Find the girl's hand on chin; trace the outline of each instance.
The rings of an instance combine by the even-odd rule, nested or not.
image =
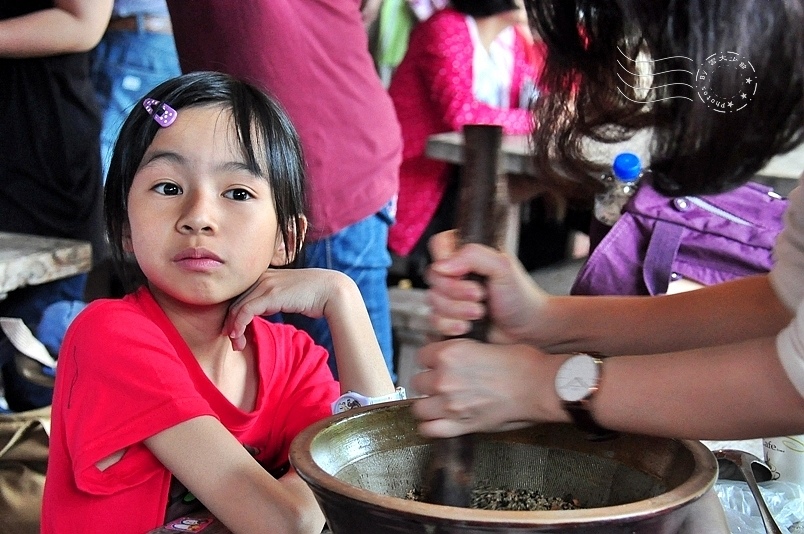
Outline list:
[[[312,318],[318,318],[325,315],[327,303],[354,282],[346,275],[337,271],[322,269],[269,269],[263,273],[257,281],[231,304],[221,333],[230,337],[234,350],[242,350],[246,345],[245,329],[255,316],[271,315],[279,312],[290,313],[300,313]]]

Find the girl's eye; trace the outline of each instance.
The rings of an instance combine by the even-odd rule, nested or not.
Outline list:
[[[248,191],[244,189],[233,189],[225,192],[223,196],[226,198],[238,201],[245,201],[253,198],[253,195]]]
[[[160,183],[153,187],[153,190],[158,193],[168,196],[172,196],[181,194],[182,190],[179,186],[173,183]]]

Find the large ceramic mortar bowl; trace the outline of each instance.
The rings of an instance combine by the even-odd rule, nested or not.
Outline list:
[[[542,424],[518,431],[479,435],[475,451],[475,479],[493,486],[539,490],[543,495],[561,497],[568,493],[579,500],[584,509],[548,511],[488,511],[430,504],[404,498],[408,491],[422,487],[431,447],[429,440],[419,435],[407,400],[349,411],[318,422],[300,433],[291,445],[291,463],[315,493],[333,534],[440,533],[518,533],[557,532],[615,534],[701,532],[712,534],[721,528],[722,509],[705,498],[717,477],[717,463],[711,452],[700,442],[624,434],[610,441],[593,442],[569,424]]]

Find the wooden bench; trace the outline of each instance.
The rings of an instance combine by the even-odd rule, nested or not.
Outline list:
[[[92,252],[90,243],[76,240],[38,236],[5,232],[0,232],[0,301],[10,292],[21,287],[44,283],[89,271],[92,265]]]

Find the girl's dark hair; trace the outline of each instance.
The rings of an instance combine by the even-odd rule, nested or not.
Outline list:
[[[451,0],[451,6],[457,11],[476,18],[481,18],[495,15],[501,13],[518,9],[519,7],[514,0]]]
[[[627,140],[640,128],[652,127],[651,162],[654,186],[667,195],[722,192],[745,182],[764,166],[772,156],[790,150],[804,139],[804,5],[800,0],[526,0],[530,23],[547,45],[546,65],[540,78],[541,94],[533,105],[537,127],[533,135],[537,170],[546,180],[569,191],[571,196],[588,202],[600,186],[596,178],[604,168],[584,159],[580,146],[585,138],[606,142]],[[732,112],[715,112],[699,93],[698,71],[713,54],[730,54],[751,63],[756,91],[745,108]],[[653,65],[651,90],[637,92],[628,86],[639,86],[636,60],[651,60],[638,65]],[[732,90],[744,81],[736,69],[721,69],[714,81]],[[650,105],[631,101],[650,100]]]
[[[249,170],[256,175],[265,177],[271,186],[278,220],[286,250],[295,258],[299,256],[303,240],[300,225],[305,203],[305,168],[299,138],[290,120],[277,102],[255,87],[225,74],[214,72],[195,72],[168,80],[152,90],[137,104],[124,122],[113,152],[104,192],[106,229],[113,259],[125,284],[131,289],[145,282],[145,277],[123,248],[124,236],[128,222],[128,196],[136,172],[146,151],[161,128],[141,104],[144,98],[152,98],[171,106],[181,116],[181,109],[196,106],[221,106],[230,111],[241,149]]]

